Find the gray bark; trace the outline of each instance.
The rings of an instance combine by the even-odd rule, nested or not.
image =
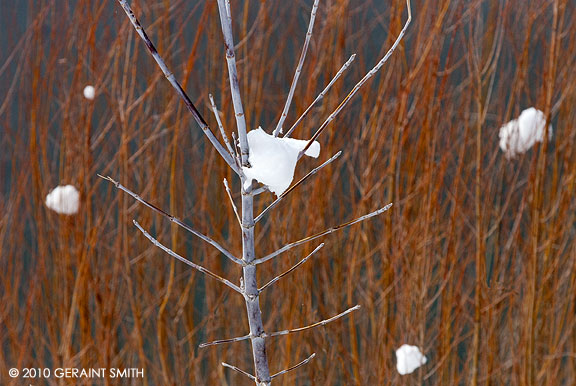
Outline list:
[[[255,259],[254,227],[253,204],[253,196],[242,188],[242,236],[243,254],[242,258],[247,265],[243,267],[244,290],[244,294],[249,325],[256,379],[256,385],[271,385],[271,380],[265,344],[265,340],[263,336],[264,330],[259,302],[259,294],[256,273],[256,265],[252,264]]]

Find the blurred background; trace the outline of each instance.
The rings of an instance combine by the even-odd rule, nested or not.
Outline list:
[[[297,240],[394,202],[391,211],[324,239],[322,252],[263,294],[261,301],[266,332],[301,326],[332,316],[358,303],[362,309],[323,327],[267,341],[272,374],[316,353],[316,359],[274,382],[286,385],[421,384],[568,385],[576,380],[576,70],[576,3],[568,0],[493,1],[485,0],[412,0],[413,20],[405,38],[388,62],[319,138],[322,148],[319,160],[303,158],[297,168],[297,179],[341,149],[344,155],[285,199],[257,227],[257,258]],[[240,231],[221,181],[227,177],[239,204],[239,181],[206,140],[139,39],[117,1],[62,0],[0,1],[0,382],[8,385],[9,367],[144,368],[145,378],[130,380],[88,380],[83,384],[214,385],[249,385],[253,382],[220,366],[222,361],[253,371],[249,341],[199,349],[200,342],[248,334],[244,300],[228,288],[201,275],[152,246],[131,223],[136,219],[173,250],[237,283],[242,271],[217,252],[97,177],[97,173],[110,176],[236,253],[241,251]],[[405,0],[321,0],[314,32],[287,124],[294,122],[353,52],[356,61],[292,135],[307,139],[355,84],[389,48],[407,19]],[[233,24],[241,89],[248,126],[272,131],[280,115],[306,33],[312,1],[252,1],[232,2]],[[208,93],[213,93],[229,136],[235,127],[216,1],[140,0],[130,2],[154,44],[216,134],[216,122],[209,108]],[[543,112],[553,127],[552,138],[509,160],[499,147],[499,128],[532,105]],[[73,184],[80,192],[80,211],[73,216],[60,215],[45,206],[45,197],[55,186]],[[259,281],[263,284],[313,250],[321,240],[298,247],[260,266]],[[419,346],[429,362],[409,376],[396,373],[395,349],[405,343]],[[275,199],[269,192],[256,198],[256,214]],[[82,96],[85,85],[95,86],[94,100]],[[53,378],[35,384],[68,384]]]

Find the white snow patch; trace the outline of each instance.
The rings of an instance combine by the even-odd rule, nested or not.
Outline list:
[[[87,85],[83,90],[83,94],[85,98],[89,100],[93,100],[95,97],[95,88],[91,85]]]
[[[427,358],[422,354],[417,346],[412,346],[404,343],[401,347],[396,350],[397,364],[397,370],[399,374],[404,375],[409,374],[413,372],[419,367],[423,365],[427,362]]]
[[[72,185],[68,185],[64,186],[58,186],[51,191],[46,197],[45,203],[48,208],[58,213],[68,215],[76,214],[78,212],[80,199],[80,195],[77,189]]]
[[[243,167],[242,169],[247,178],[245,185],[245,190],[249,187],[253,179],[265,185],[278,196],[282,194],[290,185],[293,179],[299,152],[303,150],[308,141],[289,138],[282,138],[267,134],[266,132],[260,128],[252,130],[247,134],[249,149],[249,156],[248,160],[251,167]],[[320,152],[320,144],[315,140],[305,153],[305,155],[317,158]]]
[[[543,112],[532,107],[523,111],[518,118],[511,121],[502,126],[499,133],[499,143],[500,147],[508,159],[514,158],[516,155],[525,153],[529,149],[537,142],[541,142],[544,140],[546,119]],[[552,137],[552,126],[550,125],[548,130],[550,140]]]

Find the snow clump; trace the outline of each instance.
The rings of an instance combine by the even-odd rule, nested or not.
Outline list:
[[[525,153],[529,149],[537,142],[541,142],[544,140],[546,119],[543,112],[532,107],[523,111],[518,118],[511,121],[502,126],[499,133],[499,144],[507,159],[514,158],[516,155]],[[552,134],[552,127],[550,124],[549,129],[549,137],[551,140]]]
[[[80,195],[77,189],[71,185],[64,186],[58,186],[51,191],[46,197],[45,203],[48,208],[60,214],[69,215],[75,214],[78,212],[80,199]]]
[[[83,94],[85,98],[89,100],[93,100],[95,97],[95,88],[91,85],[87,85],[83,90]]]
[[[249,147],[249,156],[248,161],[252,167],[243,167],[242,170],[247,178],[244,188],[247,189],[254,180],[265,185],[279,197],[290,185],[293,179],[296,164],[298,160],[298,155],[305,147],[308,141],[289,138],[282,138],[267,134],[260,126],[257,130],[252,130],[247,134],[247,138]],[[316,158],[320,155],[320,144],[315,140],[310,147],[306,150],[305,155]]]
[[[397,369],[398,373],[402,375],[409,374],[413,372],[419,367],[423,365],[427,362],[427,358],[422,354],[417,346],[413,346],[404,344],[396,350],[397,364]]]

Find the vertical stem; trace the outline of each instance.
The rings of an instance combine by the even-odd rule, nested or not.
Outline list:
[[[259,296],[256,273],[256,265],[249,265],[243,266],[243,271],[245,298],[248,319],[249,323],[254,364],[257,385],[270,385],[271,381],[265,345],[265,339],[262,337],[264,330],[259,302]],[[247,263],[253,262],[255,258],[254,235],[253,197],[250,191],[245,191],[242,187],[242,232],[243,260]]]
[[[242,211],[242,231],[243,261],[249,265],[243,266],[244,294],[249,324],[256,380],[256,385],[261,386],[271,385],[271,380],[265,345],[265,340],[263,336],[264,331],[259,302],[259,296],[256,273],[256,265],[250,264],[255,260],[254,239],[254,227],[253,196],[250,188],[244,189],[245,178],[241,175]],[[231,13],[229,1],[218,0],[218,5],[225,45],[231,91],[237,126],[238,137],[240,144],[240,157],[242,166],[248,166],[249,146],[248,147],[246,125],[240,92],[235,57],[232,30]]]
[[[242,166],[248,166],[248,152],[247,131],[240,91],[235,56],[232,30],[231,13],[229,5],[229,1],[218,0],[218,4],[221,23],[226,51],[226,57],[229,75],[230,89],[234,108],[241,153],[241,160]]]

